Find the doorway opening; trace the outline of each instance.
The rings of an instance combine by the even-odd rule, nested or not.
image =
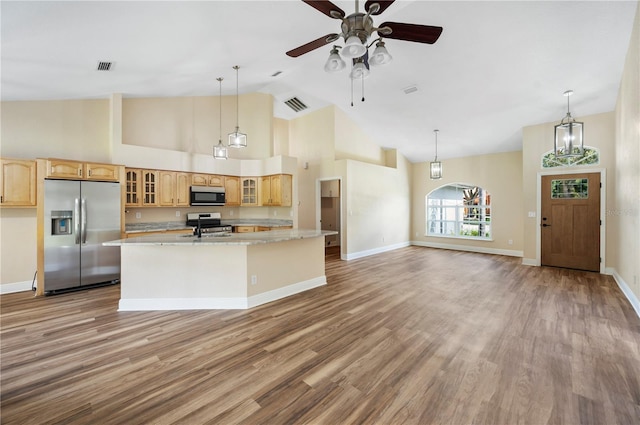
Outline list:
[[[342,224],[341,219],[341,180],[338,178],[331,178],[333,179],[320,180],[319,202],[320,210],[320,229],[339,232],[335,235],[330,235],[325,237],[325,248],[334,251],[341,251]]]

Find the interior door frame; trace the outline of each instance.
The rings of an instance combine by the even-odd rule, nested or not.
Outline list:
[[[340,230],[340,247],[341,259],[345,259],[344,255],[345,245],[346,245],[345,224],[343,211],[344,201],[343,180],[341,176],[337,176],[333,177],[316,178],[316,194],[315,198],[316,208],[316,229],[321,231],[321,181],[327,181],[338,180],[340,189],[339,196],[339,208]]]
[[[551,175],[563,175],[570,176],[574,174],[596,173],[600,173],[600,182],[602,186],[600,194],[600,218],[601,222],[600,231],[600,255],[601,259],[600,266],[600,274],[605,273],[606,257],[605,258],[606,248],[606,190],[607,186],[606,181],[606,169],[602,168],[587,168],[565,169],[553,169],[537,172],[536,207],[536,266],[541,266],[541,253],[542,249],[541,240],[541,228],[540,224],[542,209],[542,185],[541,187],[542,176]]]

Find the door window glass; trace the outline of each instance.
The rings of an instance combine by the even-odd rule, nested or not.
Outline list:
[[[557,179],[551,180],[551,199],[584,199],[588,198],[588,179],[584,178],[585,179]]]

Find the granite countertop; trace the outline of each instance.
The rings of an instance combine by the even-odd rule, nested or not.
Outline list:
[[[134,233],[155,232],[169,230],[189,230],[193,228],[193,226],[187,226],[184,221],[173,221],[169,222],[125,223],[125,233]],[[292,220],[272,219],[221,219],[221,225],[238,226],[253,226],[276,227],[285,227],[294,225]]]
[[[104,242],[103,245],[108,246],[119,246],[132,245],[139,246],[146,245],[157,246],[166,245],[173,246],[196,245],[249,245],[273,243],[300,239],[321,237],[339,233],[335,231],[316,230],[308,229],[283,229],[262,232],[248,233],[221,233],[207,234],[200,238],[190,235],[150,235]]]

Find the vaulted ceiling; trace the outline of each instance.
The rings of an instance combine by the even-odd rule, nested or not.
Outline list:
[[[1,23],[1,100],[32,100],[106,98],[112,93],[121,93],[126,97],[218,95],[217,77],[224,76],[223,94],[235,94],[235,65],[240,65],[239,91],[272,93],[276,117],[290,119],[332,104],[344,110],[379,146],[397,149],[413,162],[430,161],[434,153],[434,129],[439,129],[438,152],[441,159],[521,149],[521,127],[561,119],[567,111],[563,92],[572,88],[571,109],[574,117],[614,110],[637,3],[633,1],[396,1],[373,21],[377,24],[389,21],[441,26],[445,29],[434,45],[388,39],[386,44],[394,62],[373,68],[363,87],[359,79],[352,87],[347,70],[337,74],[326,74],[323,69],[331,44],[294,59],[284,53],[326,34],[339,32],[340,23],[300,1],[141,1],[137,2],[85,1],[1,1]],[[296,113],[283,103],[295,96],[309,107]],[[355,1],[333,1],[348,14],[355,11]],[[109,72],[95,70],[99,61],[114,62]]]

